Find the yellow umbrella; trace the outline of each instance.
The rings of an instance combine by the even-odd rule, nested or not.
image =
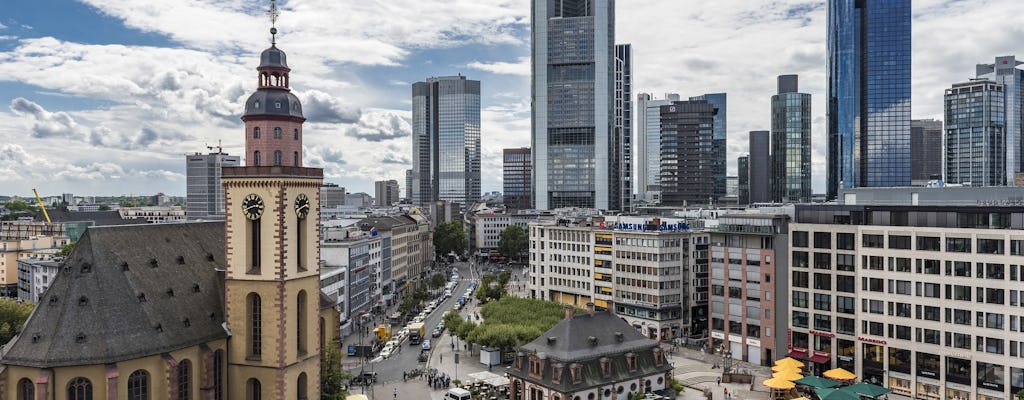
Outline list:
[[[796,398],[791,400],[810,400],[809,398],[805,397],[800,397]]]
[[[836,368],[825,372],[823,375],[828,378],[839,380],[851,380],[856,378],[856,375],[844,369],[840,368]]]
[[[767,387],[775,389],[785,390],[794,388],[796,386],[793,382],[775,377],[771,378],[762,382]]]
[[[797,368],[801,368],[804,367],[804,363],[788,357],[775,361],[775,366],[793,366]]]
[[[794,366],[784,365],[776,365],[771,368],[772,373],[786,371],[791,371],[795,372],[800,373],[800,368]]]
[[[798,380],[803,378],[803,375],[793,371],[781,371],[773,374],[773,377],[776,378],[783,379],[789,381],[793,381]]]

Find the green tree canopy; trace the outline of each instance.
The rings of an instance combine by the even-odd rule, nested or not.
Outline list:
[[[437,289],[445,286],[447,282],[446,278],[443,274],[437,273],[432,276],[429,284],[432,289]]]
[[[467,236],[461,224],[457,221],[451,221],[438,224],[434,231],[433,237],[436,254],[440,256],[446,255],[453,252],[458,255],[462,255],[465,251],[467,247]]]
[[[499,236],[498,250],[502,254],[512,259],[519,260],[524,252],[528,249],[528,235],[525,229],[516,225],[510,225],[501,232]]]
[[[333,344],[329,344],[323,351],[323,357],[321,361],[321,399],[328,400],[344,400],[348,395],[348,391],[346,386],[346,382],[351,379],[351,375],[343,372],[340,365],[341,355],[339,348]]]
[[[501,299],[505,294],[505,288],[510,279],[511,275],[510,271],[503,271],[496,275],[492,274],[486,275],[482,278],[481,283],[476,291],[475,295],[482,303],[486,303],[488,301]]]
[[[466,333],[458,336],[462,339],[488,347],[504,349],[511,349],[534,340],[561,320],[564,316],[564,306],[558,303],[541,300],[509,297],[505,297],[499,300],[488,303],[481,309],[480,313],[484,321],[478,325],[464,320],[456,313],[450,313],[445,316],[446,326],[450,327],[455,326],[453,332]]]
[[[60,257],[65,257],[69,255],[73,249],[74,247],[74,243],[67,243],[67,244],[63,246],[61,250],[56,253],[55,252],[55,256]]]
[[[26,302],[20,303],[13,299],[7,298],[0,298],[0,342],[5,344],[11,340],[21,329],[34,308],[34,305]]]

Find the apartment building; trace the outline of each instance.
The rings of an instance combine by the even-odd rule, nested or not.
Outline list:
[[[19,239],[0,239],[0,296],[18,298],[19,270],[18,261],[32,258],[43,259],[50,259],[67,244],[71,242],[69,237],[62,236],[36,236]]]
[[[482,257],[486,257],[493,251],[498,251],[498,248],[501,232],[510,226],[515,225],[527,230],[529,223],[535,221],[539,218],[539,214],[533,213],[526,214],[478,214],[471,217],[472,225],[471,230],[474,236],[471,241],[473,254]]]
[[[355,229],[346,229],[339,231],[329,231],[321,244],[321,258],[327,270],[326,274],[331,276],[334,268],[344,269],[347,275],[343,279],[346,283],[346,291],[344,301],[344,314],[348,315],[350,320],[358,324],[363,321],[363,316],[375,311],[374,307],[378,305],[378,297],[374,296],[376,287],[381,284],[376,279],[376,272],[380,267],[381,240],[377,235]],[[321,280],[323,283],[325,271],[321,271]]]
[[[60,266],[61,259],[48,256],[34,256],[17,260],[18,272],[18,291],[17,296],[18,300],[34,303],[38,303],[39,299],[57,276]]]
[[[550,300],[583,308],[591,301],[599,309],[612,311],[647,337],[658,340],[668,340],[703,333],[706,323],[707,287],[707,233],[691,231],[689,225],[682,219],[645,219],[637,217],[595,217],[583,219],[547,219],[529,224],[530,246],[530,279],[529,286],[531,297]]]
[[[917,399],[1007,399],[1024,388],[1024,257],[1024,205],[975,205],[952,206],[920,205],[931,192],[893,188],[887,201],[857,203],[856,193],[843,205],[797,205],[795,222],[790,225],[791,267],[789,334],[787,345],[791,357],[809,360],[818,372],[839,366],[854,372],[864,380],[880,382],[896,394]],[[984,189],[976,190],[977,199],[998,200],[996,194],[1009,192]]]

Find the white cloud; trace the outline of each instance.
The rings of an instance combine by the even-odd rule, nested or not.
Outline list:
[[[357,123],[346,130],[346,135],[351,137],[373,142],[379,142],[405,138],[411,135],[411,123],[400,113],[389,110],[366,110]]]
[[[497,74],[502,74],[522,76],[529,76],[531,72],[530,63],[530,57],[521,57],[518,61],[513,63],[507,62],[487,62],[473,61],[466,65],[468,68],[480,70]]]

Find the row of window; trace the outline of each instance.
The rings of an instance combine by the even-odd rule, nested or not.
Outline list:
[[[946,252],[974,253],[983,254],[1005,254],[1005,239],[989,239],[979,238],[973,240],[974,248],[972,250],[972,238],[966,238],[946,237]],[[941,238],[935,236],[888,235],[888,249],[895,249],[931,251],[942,251]],[[855,234],[838,232],[834,235],[836,239],[835,248],[845,250],[855,250],[856,245]],[[867,248],[886,248],[886,235],[878,234],[862,234],[861,245]],[[813,248],[824,249],[832,249],[832,232],[813,232]],[[809,239],[810,235],[808,231],[792,231],[792,246],[805,248],[812,247]],[[1024,255],[1024,240],[1010,240],[1010,255]],[[911,246],[916,240],[916,247]]]
[[[127,383],[127,400],[146,400],[160,396],[153,397],[151,393],[150,375],[148,371],[139,369],[129,375]],[[192,366],[190,360],[181,360],[177,366],[177,373],[175,378],[177,400],[192,400]],[[93,400],[93,383],[88,379],[83,377],[78,377],[69,381],[66,390],[67,400]],[[214,355],[213,362],[213,394],[215,399],[224,400],[223,374],[224,362],[224,354],[222,350],[217,350]],[[22,400],[35,400],[35,385],[33,381],[27,378],[21,378],[17,385],[17,399]]]
[[[282,128],[276,126],[273,130],[273,139],[282,139]],[[261,131],[260,127],[253,127],[253,139],[261,139]],[[299,129],[295,128],[293,132],[293,140],[299,140]]]

